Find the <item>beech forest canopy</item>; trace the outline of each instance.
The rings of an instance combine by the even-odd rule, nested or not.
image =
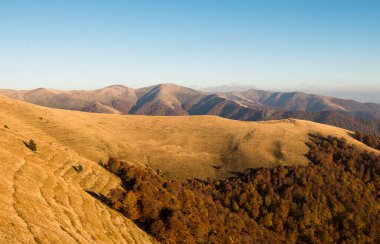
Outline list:
[[[219,243],[250,243],[262,240],[273,242],[278,241],[313,242],[344,242],[348,243],[363,242],[374,243],[379,242],[380,217],[379,213],[380,167],[380,156],[372,152],[361,151],[347,144],[345,140],[332,137],[325,138],[320,135],[310,135],[308,158],[311,163],[307,166],[281,166],[273,168],[250,169],[234,177],[218,180],[210,180],[204,181],[193,179],[183,182],[167,179],[152,169],[136,166],[111,158],[103,166],[121,179],[121,186],[110,191],[107,196],[93,194],[111,207],[119,211],[139,225],[143,229],[163,243],[194,243],[198,242]]]

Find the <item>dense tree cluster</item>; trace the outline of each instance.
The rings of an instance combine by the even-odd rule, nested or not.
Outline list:
[[[213,182],[205,182],[198,180],[192,180],[186,183],[169,180],[158,174],[151,169],[145,169],[127,164],[111,158],[106,165],[109,170],[117,174],[122,179],[122,188],[113,189],[108,196],[108,204],[136,222],[142,228],[164,243],[193,243],[200,242],[223,243],[235,243],[243,241],[247,243],[265,239],[269,241],[274,241],[280,238],[265,228],[260,226],[251,218],[246,214],[241,214],[225,206],[219,201],[215,201],[208,191],[216,190]]]
[[[354,138],[362,142],[370,147],[374,148],[378,150],[380,150],[380,136],[374,135],[375,134],[369,135],[367,135],[361,132],[357,131],[354,135]]]
[[[149,233],[164,243],[241,243],[286,241],[295,242],[318,242],[375,243],[380,241],[378,233],[380,226],[379,208],[380,170],[380,156],[370,153],[360,151],[340,139],[331,137],[325,138],[315,134],[308,145],[310,149],[308,156],[311,162],[309,166],[297,166],[251,169],[235,177],[219,180],[211,180],[203,181],[194,179],[183,182],[168,180],[151,169],[135,166],[110,158],[105,167],[120,177],[122,184],[120,188],[114,189],[102,200],[134,221]]]

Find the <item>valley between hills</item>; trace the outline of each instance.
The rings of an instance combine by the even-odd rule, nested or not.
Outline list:
[[[155,239],[144,231],[131,220],[92,197],[88,192],[107,195],[111,189],[120,186],[120,179],[99,165],[99,161],[107,161],[109,157],[115,157],[132,165],[154,169],[166,178],[181,181],[196,178],[203,180],[210,179],[221,179],[250,168],[299,165],[306,166],[310,163],[306,156],[311,133],[342,138],[349,144],[360,150],[380,154],[378,150],[369,147],[353,138],[348,130],[303,120],[290,119],[273,121],[253,122],[231,120],[213,116],[159,116],[103,114],[47,108],[7,98],[0,97],[1,144],[0,172],[2,180],[0,184],[0,203],[1,207],[0,232],[1,242],[10,243],[21,242],[54,243],[107,243],[111,242],[126,243],[155,243]],[[36,153],[30,150],[23,144],[31,139],[37,144]],[[81,170],[75,170],[80,165]]]

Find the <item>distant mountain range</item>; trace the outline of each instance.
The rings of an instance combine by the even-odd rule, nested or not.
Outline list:
[[[380,134],[380,104],[372,103],[362,103],[346,99],[295,92],[272,92],[253,89],[239,92],[204,92],[172,84],[162,84],[154,86],[136,89],[118,85],[111,86],[95,90],[84,90],[64,91],[40,88],[33,90],[0,90],[0,95],[47,107],[90,112],[124,114],[171,116],[180,115],[214,115],[232,119],[251,121],[291,118],[304,119],[336,126],[352,130],[358,130],[368,133]]]

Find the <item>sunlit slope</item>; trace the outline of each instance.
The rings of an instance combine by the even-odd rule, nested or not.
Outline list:
[[[111,210],[89,195],[85,190],[107,193],[111,187],[117,186],[118,182],[115,177],[94,163],[82,157],[68,148],[67,150],[58,143],[54,143],[54,139],[24,122],[20,117],[16,119],[12,114],[17,114],[19,109],[32,109],[32,107],[15,104],[9,101],[1,100],[1,106],[0,121],[10,127],[10,129],[0,128],[0,227],[0,243],[7,243],[148,243],[152,240],[131,221]],[[34,153],[23,145],[23,141],[28,140],[32,135],[37,141],[38,150]],[[82,164],[84,170],[80,173],[75,171],[72,166]],[[31,121],[33,118],[25,118],[25,121]]]
[[[45,108],[6,98],[0,98],[0,204],[0,242],[5,243],[23,242],[66,243],[78,242],[83,243],[147,243],[153,241],[132,222],[111,210],[89,195],[86,190],[105,194],[119,183],[116,178],[98,165],[97,161],[113,156],[132,162],[145,164],[161,170],[164,174],[182,179],[189,177],[201,178],[226,176],[230,171],[238,171],[249,167],[270,166],[281,164],[307,164],[304,154],[308,151],[305,143],[308,139],[308,133],[314,132],[346,138],[348,142],[368,150],[372,150],[348,136],[348,131],[334,127],[304,121],[292,120],[261,122],[241,122],[209,116],[164,117],[130,116],[85,113]],[[22,143],[32,138],[37,144],[38,152],[32,152]],[[76,172],[73,167],[80,164],[84,167],[83,172]]]
[[[307,160],[304,155],[308,150],[305,143],[308,139],[308,133],[314,132],[346,138],[348,142],[370,150],[372,150],[349,136],[348,131],[334,127],[301,120],[289,120],[262,122],[245,122],[229,120],[211,116],[158,117],[142,116],[129,116],[86,113],[45,108],[10,99],[0,98],[0,110],[4,123],[27,138],[32,138],[40,145],[52,145],[71,150],[92,161],[105,160],[110,156],[114,156],[124,160],[144,164],[159,169],[170,176],[179,178],[196,177],[200,178],[224,176],[230,171],[239,171],[249,167],[272,166],[279,164],[307,164]]]

